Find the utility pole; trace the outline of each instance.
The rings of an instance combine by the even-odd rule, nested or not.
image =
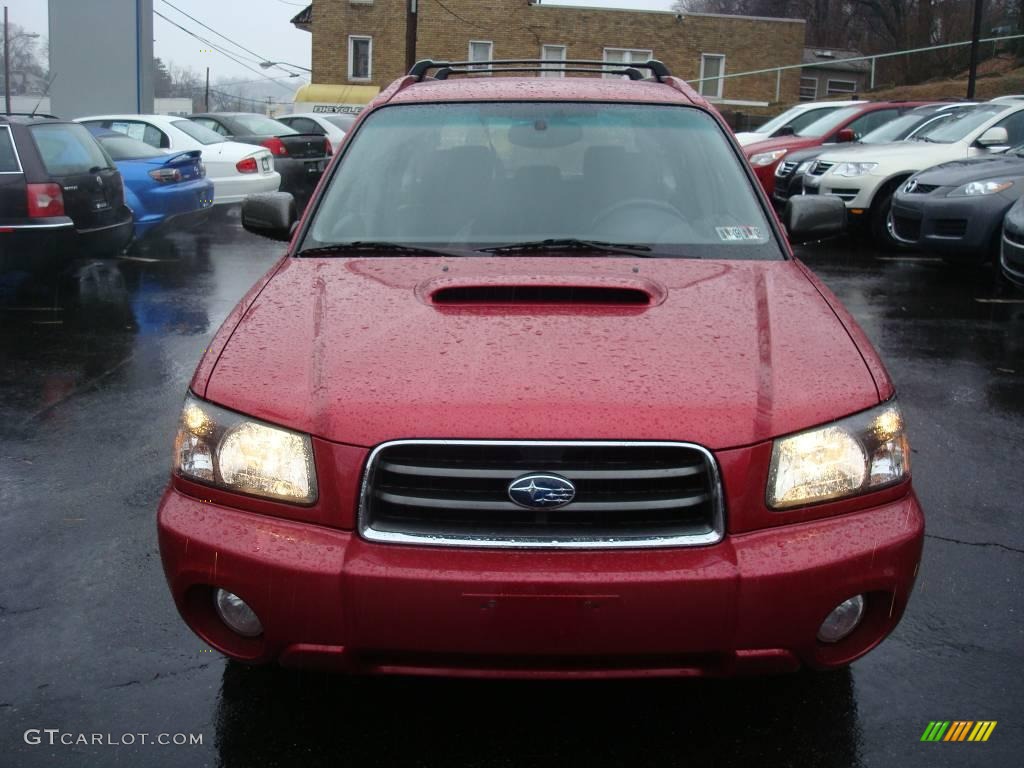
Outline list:
[[[983,0],[975,0],[972,33],[972,39],[970,51],[970,57],[968,81],[966,99],[973,99],[975,95],[975,90],[979,53],[979,43],[982,18]]]
[[[8,8],[5,4],[4,9],[3,37],[4,39],[4,75],[5,97],[5,110],[7,114],[11,113],[10,74],[10,61],[9,48],[8,25]]]
[[[204,111],[209,113],[210,109],[210,85],[209,81],[210,73],[210,69],[208,66],[206,69],[205,98],[204,101]]]

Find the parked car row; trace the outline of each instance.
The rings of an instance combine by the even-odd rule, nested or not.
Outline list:
[[[0,115],[0,270],[21,269],[10,260],[26,257],[33,266],[51,269],[57,259],[69,261],[82,256],[110,256],[121,252],[129,243],[165,230],[189,226],[207,218],[212,210],[238,204],[251,194],[282,190],[292,194],[302,202],[309,198],[346,131],[345,125],[320,116],[296,115],[286,117],[295,127],[257,114],[213,113],[188,117],[126,114],[90,116],[67,122],[51,115]]]
[[[745,145],[743,149],[778,211],[795,195],[828,195],[840,198],[846,206],[849,222],[861,225],[876,246],[888,250],[912,246],[950,261],[978,263],[994,260],[1004,248],[1003,223],[1009,209],[1024,193],[1024,99],[1002,98],[991,102],[928,104],[889,102],[846,106],[829,113],[794,134]],[[877,124],[872,132],[857,136],[871,117]]]

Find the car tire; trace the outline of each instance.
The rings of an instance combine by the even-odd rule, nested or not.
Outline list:
[[[890,185],[880,191],[872,205],[869,217],[869,227],[872,243],[877,249],[888,252],[907,250],[907,246],[895,239],[889,230],[888,219],[892,206],[893,195],[897,185]]]

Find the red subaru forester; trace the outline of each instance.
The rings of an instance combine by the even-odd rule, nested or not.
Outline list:
[[[217,333],[190,383],[176,440],[172,481],[159,506],[159,539],[164,568],[179,612],[199,636],[234,659],[356,672],[531,677],[722,675],[842,666],[874,648],[900,621],[923,549],[923,516],[910,482],[909,448],[892,383],[873,348],[844,307],[792,254],[788,242],[836,235],[846,216],[841,200],[824,197],[794,198],[785,215],[788,239],[725,123],[704,99],[654,61],[593,77],[540,78],[525,70],[556,66],[601,73],[600,62],[493,62],[489,78],[467,65],[422,63],[379,95],[354,126],[299,224],[289,194],[254,195],[242,210],[247,230],[290,242],[287,252],[247,294]]]

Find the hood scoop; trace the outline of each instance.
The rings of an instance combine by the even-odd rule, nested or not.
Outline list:
[[[644,308],[660,304],[665,298],[665,290],[653,281],[625,278],[560,276],[517,276],[513,277],[487,276],[473,279],[443,278],[429,281],[419,286],[417,292],[428,304],[439,307],[520,306],[574,306]]]

